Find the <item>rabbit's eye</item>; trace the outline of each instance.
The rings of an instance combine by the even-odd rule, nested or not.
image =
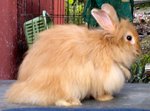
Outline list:
[[[129,35],[126,37],[128,41],[131,41],[132,39],[132,37],[133,36]]]

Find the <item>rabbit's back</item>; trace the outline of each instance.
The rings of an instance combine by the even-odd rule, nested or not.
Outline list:
[[[41,68],[49,68],[49,71],[51,68],[51,72],[53,72],[52,70],[59,66],[59,69],[61,66],[61,68],[65,67],[72,61],[71,65],[74,61],[74,65],[83,64],[81,63],[87,62],[87,59],[89,59],[90,46],[89,45],[89,39],[88,33],[89,33],[88,29],[84,27],[80,27],[75,25],[57,25],[59,26],[54,26],[54,27],[48,30],[44,31],[37,36],[39,37],[37,40],[33,45],[31,49],[27,52],[27,55],[24,60],[20,67],[19,74],[19,79],[24,80],[22,79],[26,79],[29,76],[36,74],[37,77],[38,75],[38,70],[44,70]]]

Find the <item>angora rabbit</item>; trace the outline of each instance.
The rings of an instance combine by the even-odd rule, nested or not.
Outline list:
[[[57,25],[47,30],[40,33],[38,40],[34,43],[32,47],[28,52],[21,65],[19,71],[18,80],[11,86],[6,95],[7,100],[14,103],[19,103],[32,104],[44,106],[52,105],[63,106],[81,105],[80,99],[81,101],[86,97],[92,96],[95,99],[99,101],[107,101],[113,99],[113,95],[119,91],[122,87],[125,82],[126,77],[128,80],[130,77],[129,67],[140,53],[141,52],[138,35],[134,26],[127,20],[123,19],[119,20],[116,13],[114,9],[111,5],[107,4],[103,4],[100,10],[94,8],[91,12],[93,16],[102,29],[89,29],[85,27],[74,25]]]

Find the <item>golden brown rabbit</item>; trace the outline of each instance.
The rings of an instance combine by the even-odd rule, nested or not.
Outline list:
[[[108,4],[103,4],[101,10],[93,9],[91,13],[98,23],[103,29],[99,29],[89,30],[88,28],[75,25],[57,25],[47,30],[42,32],[38,35],[39,39],[35,42],[30,50],[29,50],[20,67],[19,72],[18,80],[11,86],[6,95],[7,100],[14,103],[19,103],[34,104],[44,106],[51,105],[66,106],[77,105],[81,105],[80,99],[81,100],[88,96],[92,96],[99,101],[105,101],[113,99],[113,94],[118,92],[122,87],[125,81],[125,78],[130,79],[130,73],[128,69],[132,63],[140,53],[139,39],[136,31],[133,25],[127,20],[122,19],[119,21],[115,11],[113,7]]]

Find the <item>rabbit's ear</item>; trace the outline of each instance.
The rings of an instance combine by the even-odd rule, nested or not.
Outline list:
[[[117,23],[115,24],[119,23],[119,20],[116,12],[114,8],[114,7],[107,3],[106,3],[102,5],[101,8],[103,10],[110,16],[114,23]]]
[[[96,9],[92,9],[91,13],[97,22],[103,29],[108,31],[113,32],[115,28],[115,26],[112,21],[110,17],[109,16],[105,11]]]

